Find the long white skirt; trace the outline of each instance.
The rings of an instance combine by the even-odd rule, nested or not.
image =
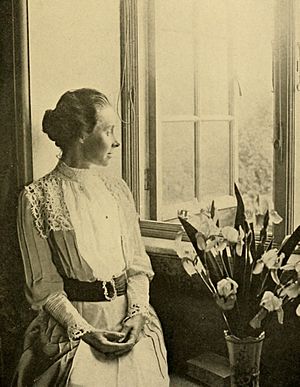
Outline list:
[[[154,311],[152,309],[151,314],[150,322],[146,325],[143,333],[139,341],[128,354],[119,357],[115,359],[107,359],[107,358],[81,340],[75,354],[69,376],[68,387],[94,387],[98,386],[109,387],[164,387],[169,386],[169,380],[167,371],[166,354],[160,324]],[[105,329],[119,331],[121,327],[122,320],[126,314],[126,310],[127,306],[126,297],[122,296],[111,302],[103,302],[95,314],[95,304],[91,303],[77,303],[75,305],[85,318],[94,326],[100,329]]]

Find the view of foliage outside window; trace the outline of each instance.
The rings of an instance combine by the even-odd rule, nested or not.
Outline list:
[[[160,171],[158,179],[162,220],[172,218],[172,214],[176,216],[174,205],[178,207],[186,206],[196,198],[200,201],[204,198],[224,197],[232,194],[233,181],[237,183],[243,195],[250,198],[264,196],[271,204],[273,187],[273,120],[274,98],[272,80],[272,46],[274,39],[274,0],[259,1],[253,0],[219,2],[203,0],[182,2],[169,0],[165,3],[157,2],[157,42],[156,52],[158,103],[158,122],[157,129],[160,146],[158,156]]]
[[[273,106],[272,63],[272,43],[274,39],[274,17],[273,13],[274,7],[273,0],[261,2],[245,1],[241,7],[241,2],[236,2],[236,12],[240,15],[236,20],[236,31],[234,44],[236,48],[237,76],[240,88],[240,95],[236,100],[236,115],[238,130],[238,181],[241,193],[251,195],[265,195],[271,202],[273,187]]]

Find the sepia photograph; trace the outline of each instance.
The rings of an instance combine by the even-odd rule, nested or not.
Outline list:
[[[300,383],[300,0],[0,0],[0,387],[297,387]]]

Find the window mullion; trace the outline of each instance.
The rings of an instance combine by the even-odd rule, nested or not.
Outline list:
[[[294,115],[294,33],[293,2],[276,1],[275,34],[275,96],[274,145],[274,201],[276,209],[285,220],[275,228],[274,232],[275,240],[279,242],[283,238],[285,234],[290,233],[293,227],[293,217],[294,195],[293,185],[295,148],[294,139],[295,134]]]
[[[126,0],[120,2],[120,25],[121,47],[121,98],[122,120],[122,175],[132,191],[138,210],[140,206],[140,199],[139,195],[140,189],[139,164],[139,120],[138,69],[138,29],[137,0]]]

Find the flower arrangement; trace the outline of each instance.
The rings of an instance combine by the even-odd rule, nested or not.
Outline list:
[[[229,333],[241,338],[252,336],[257,336],[262,332],[271,312],[275,312],[281,325],[284,319],[284,306],[289,302],[293,302],[300,294],[300,255],[292,254],[300,239],[300,225],[290,236],[286,238],[278,249],[273,247],[273,240],[268,238],[268,228],[271,223],[280,223],[282,219],[275,210],[258,206],[246,210],[242,197],[236,185],[235,192],[237,204],[234,226],[219,227],[218,213],[213,201],[209,209],[201,209],[199,215],[189,216],[186,211],[180,211],[178,215],[183,230],[176,235],[176,248],[178,256],[182,259],[183,266],[189,275],[199,275],[221,311]],[[258,241],[254,240],[257,216],[261,225]],[[183,231],[185,231],[191,243],[182,242]],[[300,317],[300,303],[295,311]]]

